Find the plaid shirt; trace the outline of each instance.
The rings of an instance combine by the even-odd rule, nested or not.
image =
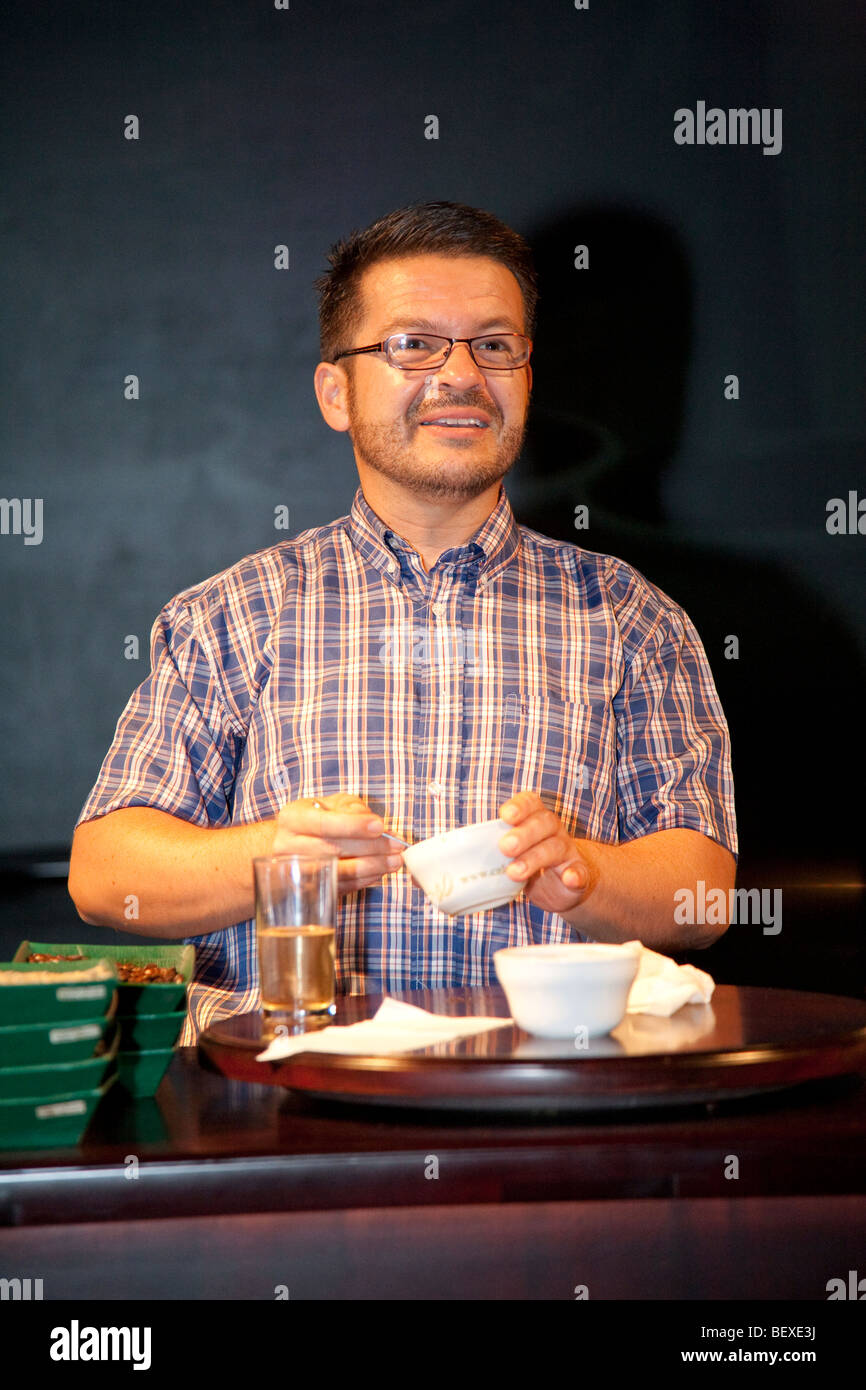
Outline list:
[[[427,573],[417,553],[373,513],[359,487],[348,516],[257,553],[171,600],[152,632],[152,672],[131,697],[79,822],[132,806],[154,807],[202,826],[219,827],[271,818],[286,801],[343,791],[358,793],[397,835],[411,843],[454,827],[495,817],[508,796],[523,789],[537,793],[572,835],[615,844],[674,827],[692,828],[737,852],[728,731],[701,641],[684,611],[625,562],[538,534],[517,524],[503,487],[495,508],[469,542],[445,551]],[[584,939],[575,928],[519,897],[503,907],[456,918],[444,916],[402,870],[339,900],[337,989],[346,992],[490,983],[493,951],[507,945]],[[254,921],[199,937],[184,1045],[212,1020],[260,1006]]]

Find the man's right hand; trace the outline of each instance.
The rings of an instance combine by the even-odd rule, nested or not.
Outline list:
[[[386,874],[402,866],[402,855],[395,851],[395,843],[382,837],[383,823],[358,796],[345,792],[316,798],[306,798],[287,804],[277,814],[272,854],[333,852],[338,855],[338,893],[346,894],[374,885]]]

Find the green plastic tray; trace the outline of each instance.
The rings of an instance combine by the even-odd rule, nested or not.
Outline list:
[[[7,1068],[82,1061],[104,1054],[106,1034],[110,1034],[117,1003],[112,1003],[107,1014],[101,1017],[68,1021],[6,1026],[0,1028],[0,1066]]]
[[[0,1100],[0,1150],[76,1145],[83,1136],[99,1103],[117,1079],[117,1071],[112,1071],[99,1087],[72,1096],[68,1094]]]
[[[184,1009],[175,1013],[149,1015],[141,1013],[127,1017],[119,1017],[122,1049],[126,1052],[148,1051],[171,1048],[176,1044],[187,1015]]]
[[[98,981],[40,984],[0,984],[0,1026],[46,1022],[60,1022],[96,1016],[109,1010],[117,983],[114,962],[102,957],[112,970],[112,978]],[[24,977],[49,969],[60,974],[73,974],[82,968],[82,963],[64,962],[48,965],[16,961],[0,964],[0,970]],[[89,965],[96,964],[94,960],[83,964]]]
[[[153,1096],[174,1056],[175,1048],[163,1048],[154,1050],[131,1052],[121,1050],[117,1056],[119,1086],[135,1097]]]
[[[110,1071],[116,1070],[116,1059],[121,1039],[121,1031],[115,1019],[113,1037],[106,1038],[107,1050],[101,1056],[85,1060],[26,1066],[0,1068],[0,1100],[54,1098],[65,1096],[71,1098],[100,1087]]]
[[[81,954],[90,959],[106,958],[114,962],[150,962],[163,966],[171,966],[183,976],[183,982],[179,984],[155,984],[137,985],[118,982],[119,1014],[126,1016],[140,1011],[149,1015],[176,1011],[185,1006],[187,985],[192,981],[195,959],[195,947],[191,945],[173,945],[133,946],[92,944],[44,943],[23,941],[15,954],[14,961],[23,961],[31,952],[57,954]]]

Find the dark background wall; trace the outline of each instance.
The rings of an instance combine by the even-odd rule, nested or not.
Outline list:
[[[3,18],[3,496],[44,499],[42,544],[2,534],[3,797],[0,838],[8,869],[30,854],[60,862],[127,695],[146,674],[149,626],[170,595],[275,540],[274,507],[289,506],[293,533],[346,513],[357,479],[348,443],[321,422],[311,385],[318,354],[314,278],[337,237],[414,198],[448,198],[490,208],[531,238],[542,275],[533,421],[523,457],[506,484],[519,521],[633,562],[686,608],[701,631],[732,728],[742,848],[740,883],[785,888],[785,927],[778,938],[748,927],[731,931],[716,951],[717,974],[862,990],[862,873],[866,536],[827,534],[827,500],[866,490],[862,453],[862,9],[851,0],[592,2],[579,12],[569,0],[488,4],[294,1],[282,11],[267,0],[18,6]],[[701,102],[720,107],[782,108],[782,151],[766,156],[759,145],[686,147],[674,142],[674,111]],[[55,895],[49,912],[6,877],[15,940],[28,913],[68,934],[71,909]],[[290,269],[274,269],[274,246],[289,246]],[[140,400],[124,399],[124,377],[139,376]],[[589,246],[589,270],[574,269],[576,244]],[[589,506],[589,529],[573,529],[576,505]],[[740,399],[725,400],[724,378],[738,375]],[[139,117],[139,139],[123,138],[126,116]],[[139,660],[125,658],[127,636],[139,638]],[[438,140],[424,138],[429,115],[439,117]],[[739,638],[739,659],[724,657],[730,635]]]

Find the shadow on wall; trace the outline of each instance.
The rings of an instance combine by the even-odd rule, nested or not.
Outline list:
[[[787,574],[774,561],[736,554],[673,527],[664,516],[662,481],[679,445],[688,379],[693,315],[692,279],[684,248],[673,230],[643,213],[611,207],[581,207],[530,234],[541,282],[532,410],[523,458],[514,476],[515,509],[523,525],[628,560],[687,610],[704,642],[731,731],[740,840],[740,883],[789,884],[792,904],[805,882],[824,882],[829,898],[807,891],[809,910],[795,931],[802,945],[819,937],[825,955],[837,944],[821,930],[823,900],[843,955],[859,952],[849,989],[860,991],[866,970],[862,941],[862,816],[855,806],[855,789],[865,786],[864,668],[847,615],[819,592]],[[563,251],[580,242],[591,247],[591,270],[578,272]],[[730,459],[730,475],[762,467],[759,453],[748,460]],[[589,506],[589,529],[574,530],[574,508],[579,502]],[[739,660],[724,659],[727,635],[739,638]],[[732,930],[714,952],[735,950]],[[789,462],[802,468],[803,448]]]
[[[534,389],[527,452],[542,514],[554,512],[545,505],[549,490],[567,494],[571,517],[575,500],[592,499],[595,514],[603,512],[613,520],[628,518],[647,531],[662,525],[659,479],[677,446],[685,396],[691,339],[692,289],[684,249],[671,229],[641,213],[600,208],[579,210],[530,236],[540,276],[539,316],[533,357]],[[577,270],[567,249],[575,243],[592,248],[589,269]]]

